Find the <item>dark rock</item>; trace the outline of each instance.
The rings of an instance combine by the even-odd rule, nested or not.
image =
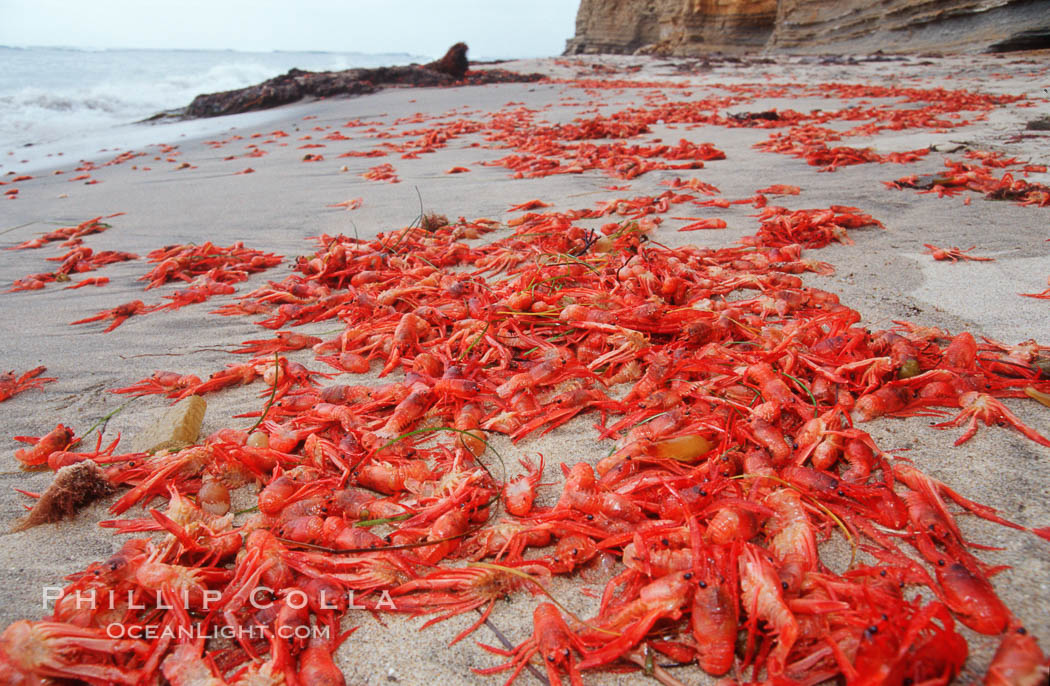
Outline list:
[[[750,112],[730,113],[727,117],[741,123],[747,123],[759,121],[778,121],[782,118],[776,110],[758,112]]]
[[[424,65],[381,67],[373,69],[353,69],[335,72],[312,72],[294,69],[285,74],[250,87],[223,92],[198,95],[187,108],[177,113],[167,112],[157,114],[145,121],[168,118],[176,114],[182,118],[204,118],[271,108],[295,102],[307,97],[322,98],[373,93],[384,86],[425,87],[535,81],[545,78],[540,74],[520,74],[500,69],[484,69],[468,73],[467,46],[463,43],[456,43],[441,60]]]
[[[467,56],[468,47],[464,42],[460,42],[453,45],[441,59],[424,65],[424,68],[446,74],[456,79],[463,78],[469,67]]]
[[[1044,116],[1031,120],[1026,123],[1026,130],[1050,131],[1050,116]]]
[[[996,53],[1030,50],[1040,50],[1050,48],[1050,25],[1039,28],[1019,32],[1001,41],[994,43],[987,48],[987,52]]]
[[[309,95],[320,97],[335,94],[355,95],[373,92],[377,89],[371,82],[361,80],[355,70],[316,73],[293,69],[287,73],[250,87],[223,92],[198,95],[185,110],[184,116],[188,118],[203,118],[271,108],[297,101]]]

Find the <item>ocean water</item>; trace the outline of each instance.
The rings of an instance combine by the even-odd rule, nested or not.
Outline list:
[[[251,85],[296,68],[317,71],[404,64],[429,61],[432,57],[416,55],[313,52],[253,52],[182,50],[94,50],[32,47],[24,48],[0,46],[0,171],[38,163],[42,152],[84,145],[85,140],[104,141],[110,131],[116,143],[127,137],[127,126],[160,111],[186,106],[198,94],[228,90]]]

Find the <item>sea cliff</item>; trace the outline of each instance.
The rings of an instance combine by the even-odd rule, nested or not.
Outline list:
[[[834,53],[888,51],[901,52],[949,51],[954,52],[1001,51],[1050,47],[1050,0],[612,0],[581,0],[574,37],[567,42],[566,54],[639,53],[689,56],[713,52],[736,53],[754,52]]]

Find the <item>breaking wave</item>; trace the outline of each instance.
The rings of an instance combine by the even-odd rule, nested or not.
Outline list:
[[[348,53],[292,52],[246,53],[227,51],[145,50],[92,50],[0,47],[0,152],[52,142],[141,120],[158,112],[185,106],[198,94],[229,90],[248,86],[296,68],[316,71],[410,63],[428,58],[404,54],[372,55]]]

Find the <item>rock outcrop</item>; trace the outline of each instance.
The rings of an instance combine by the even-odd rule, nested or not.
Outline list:
[[[250,87],[228,91],[197,95],[183,113],[188,118],[212,117],[270,108],[298,101],[308,96],[323,97],[333,94],[356,95],[374,92],[377,88],[371,81],[362,79],[358,72],[365,70],[350,70],[342,72],[312,72],[296,69],[292,69],[287,73]]]
[[[442,58],[433,62],[424,65],[424,68],[443,73],[458,79],[464,77],[469,68],[469,62],[467,58],[468,47],[464,42],[460,42],[453,45]]]
[[[856,53],[877,51],[918,52],[936,50],[966,52],[1050,48],[1050,0],[581,0],[576,23],[576,35],[568,41],[565,54],[610,53],[644,53],[689,56],[713,52],[736,53],[762,51],[801,53]]]
[[[439,60],[427,64],[347,70],[335,72],[312,72],[296,69],[253,86],[230,91],[198,95],[186,108],[154,115],[150,120],[165,118],[198,118],[220,116],[276,107],[309,97],[320,98],[366,94],[374,92],[382,87],[421,86],[425,87],[530,81],[544,79],[542,74],[521,74],[500,69],[490,68],[468,71],[467,44],[457,43]]]
[[[850,52],[872,52],[876,50],[903,52],[938,50],[958,52],[985,51],[1000,43],[1041,27],[1044,35],[1050,32],[1050,2],[1025,0],[779,0],[776,29],[770,45],[773,49],[797,52],[814,52],[810,47],[817,46],[823,51]],[[1031,40],[1027,49],[1050,46],[1050,41],[1044,40],[1042,46]]]

